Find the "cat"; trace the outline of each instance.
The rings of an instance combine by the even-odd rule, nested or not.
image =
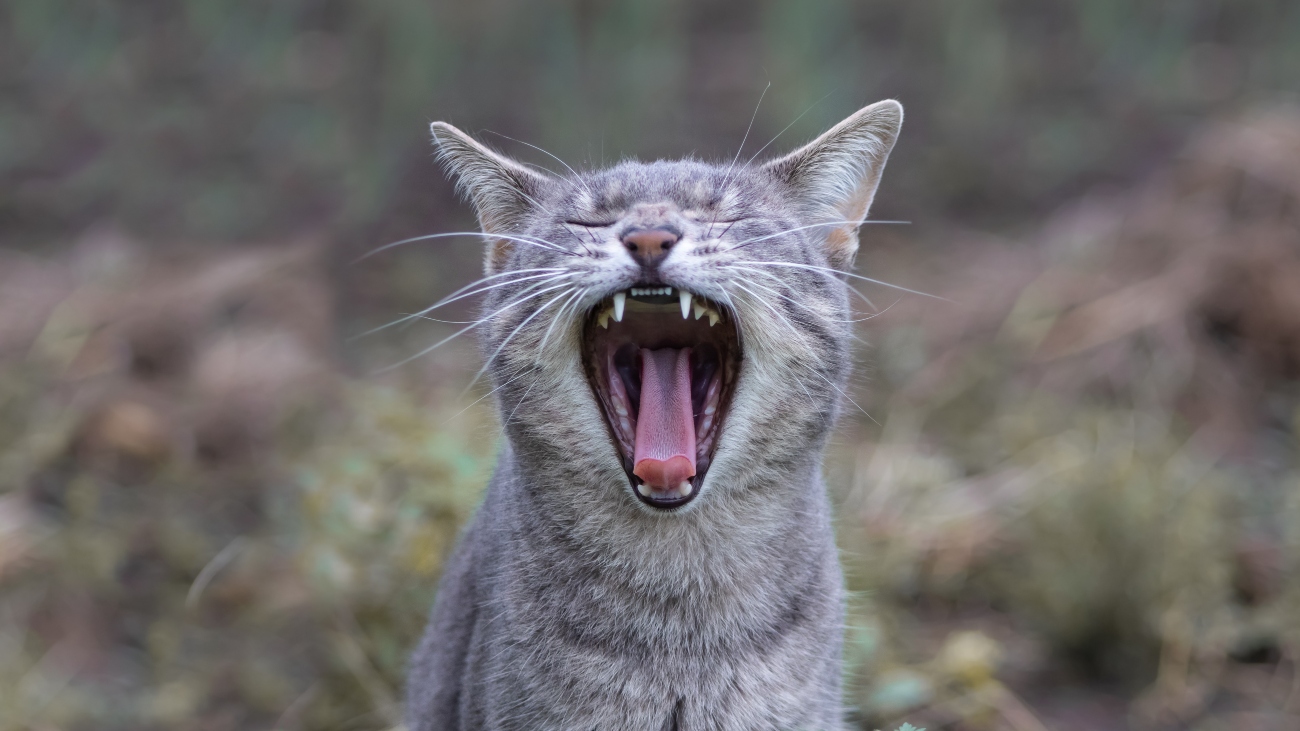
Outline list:
[[[428,627],[410,663],[407,724],[416,731],[526,730],[829,731],[846,728],[840,688],[844,589],[819,462],[844,396],[852,328],[846,278],[858,247],[858,236],[902,122],[902,105],[888,99],[862,109],[806,145],[770,162],[626,161],[604,170],[548,174],[511,160],[444,122],[431,125],[438,155],[476,211],[486,243],[482,340],[506,439],[483,503],[445,566]]]

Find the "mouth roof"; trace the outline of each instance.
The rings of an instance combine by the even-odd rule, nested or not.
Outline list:
[[[685,290],[663,285],[638,285],[612,295],[589,312],[583,338],[583,362],[635,494],[644,503],[660,509],[677,509],[696,498],[713,457],[739,366],[740,348],[734,321],[723,307]]]

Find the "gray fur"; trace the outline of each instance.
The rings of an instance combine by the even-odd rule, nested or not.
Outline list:
[[[487,291],[483,342],[507,443],[483,504],[447,566],[426,634],[414,656],[408,682],[408,724],[415,731],[630,729],[657,731],[843,729],[839,669],[844,592],[820,468],[821,453],[840,406],[849,367],[850,311],[844,279],[831,268],[851,267],[857,236],[903,116],[899,104],[886,100],[862,110],[804,148],[763,166],[711,164],[694,161],[624,162],[612,168],[563,178],[543,176],[508,160],[441,122],[432,128],[443,159],[476,207],[485,231],[498,236],[489,247],[487,272],[506,284]],[[585,314],[608,296],[637,282],[639,272],[617,236],[629,224],[673,224],[686,234],[659,270],[665,281],[729,306],[739,326],[744,359],[715,457],[696,499],[677,511],[661,512],[636,500],[580,361],[579,346]]]

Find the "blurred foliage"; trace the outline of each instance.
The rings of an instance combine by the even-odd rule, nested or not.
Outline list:
[[[909,117],[874,215],[916,220],[911,229],[869,229],[860,264],[874,275],[955,300],[904,299],[860,326],[870,348],[858,413],[848,415],[827,463],[853,599],[846,645],[846,694],[863,728],[1048,729],[1288,729],[1300,714],[1300,265],[1300,115],[1293,104],[1300,57],[1300,4],[1262,0],[1164,3],[958,0],[934,2],[552,2],[12,0],[0,6],[0,419],[0,729],[382,729],[398,726],[403,660],[420,631],[445,553],[479,497],[499,439],[488,406],[458,388],[477,367],[472,348],[445,350],[382,376],[356,374],[420,351],[437,325],[340,347],[340,334],[428,303],[477,271],[477,245],[424,247],[345,268],[336,264],[388,241],[472,225],[429,156],[426,122],[445,118],[540,166],[556,161],[503,135],[543,146],[576,166],[683,153],[730,160],[754,115],[743,155],[793,146],[876,98],[900,97]]]
[[[1170,166],[1123,195],[1093,197],[1062,209],[1036,234],[1031,252],[969,237],[961,254],[911,267],[908,280],[955,298],[956,303],[911,298],[873,319],[875,367],[863,405],[882,416],[879,426],[859,414],[858,435],[845,440],[831,460],[846,487],[839,519],[851,586],[864,597],[849,644],[864,709],[926,723],[1017,728],[1284,728],[1295,721],[1300,546],[1295,542],[1300,496],[1300,324],[1292,293],[1300,291],[1300,173],[1300,106],[1266,107],[1205,127]],[[1072,720],[1051,702],[1054,690],[1102,685],[1132,698],[1117,714],[1095,700],[1091,720]],[[877,256],[906,259],[897,249]],[[1031,705],[1053,718],[1038,721]]]
[[[424,623],[441,560],[476,501],[492,457],[491,442],[472,438],[482,413],[467,412],[459,418],[462,429],[442,429],[405,396],[387,387],[346,385],[343,398],[349,420],[309,430],[314,446],[277,466],[259,469],[265,482],[243,485],[239,471],[209,471],[181,460],[132,475],[72,472],[62,459],[28,480],[42,500],[29,505],[15,493],[0,499],[4,630],[0,632],[0,728],[189,728],[236,729],[285,725],[302,728],[373,728],[397,725],[406,655]]]

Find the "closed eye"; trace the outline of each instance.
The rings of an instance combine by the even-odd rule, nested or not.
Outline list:
[[[571,225],[579,226],[587,228],[604,228],[612,226],[616,221],[601,222],[570,220],[566,220],[564,223]]]

